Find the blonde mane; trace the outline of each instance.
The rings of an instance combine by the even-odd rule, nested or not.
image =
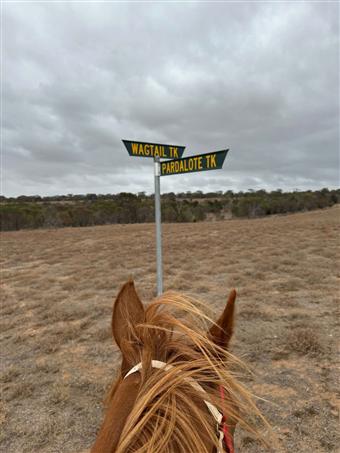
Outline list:
[[[239,381],[240,371],[244,373],[245,367],[238,359],[224,349],[216,345],[205,333],[213,321],[200,302],[174,292],[168,292],[153,301],[145,310],[145,322],[129,327],[129,339],[123,348],[128,349],[135,363],[142,362],[141,383],[135,404],[127,419],[115,452],[120,453],[136,452],[141,453],[212,453],[206,449],[208,444],[218,446],[215,422],[202,400],[207,400],[227,416],[227,424],[233,426],[237,423],[244,429],[261,439],[258,426],[259,422],[268,427],[267,423],[257,408],[252,395]],[[152,368],[151,362],[154,358],[172,365],[171,369],[167,371]],[[123,381],[121,376],[112,389],[108,398],[108,403],[112,399],[119,385]],[[190,383],[191,378],[202,386],[206,393],[198,392]],[[224,388],[225,400],[220,398],[220,386]],[[143,347],[135,348],[136,343]]]

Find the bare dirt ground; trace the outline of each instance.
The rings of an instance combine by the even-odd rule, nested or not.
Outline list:
[[[165,287],[190,294],[204,301],[219,313],[224,305],[229,288],[235,287],[238,291],[238,307],[236,331],[232,346],[233,352],[244,359],[256,371],[247,386],[272,403],[260,402],[260,406],[272,425],[282,444],[274,450],[281,452],[338,452],[338,411],[336,361],[336,340],[339,333],[339,319],[336,312],[340,278],[339,257],[339,234],[340,206],[329,209],[294,215],[253,220],[238,220],[190,224],[168,224],[163,226]],[[101,419],[103,397],[114,376],[120,356],[111,339],[110,320],[113,300],[120,286],[132,275],[143,300],[148,302],[155,294],[155,260],[154,225],[144,225],[119,225],[89,228],[11,232],[2,234],[2,312],[1,316],[2,358],[1,451],[8,453],[73,453],[88,449],[93,441]],[[264,450],[248,435],[238,431],[237,442],[239,452],[259,452]]]

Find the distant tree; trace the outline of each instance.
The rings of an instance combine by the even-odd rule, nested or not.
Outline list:
[[[90,194],[86,194],[86,200],[92,201],[97,199],[97,195],[94,193],[88,193]]]

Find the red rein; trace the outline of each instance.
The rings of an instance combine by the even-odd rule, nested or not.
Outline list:
[[[227,419],[225,415],[223,415],[221,426],[222,429],[224,434],[224,441],[227,448],[228,453],[234,453],[233,441],[228,426],[226,422]],[[225,395],[223,386],[220,386],[220,395],[223,402],[225,399]]]

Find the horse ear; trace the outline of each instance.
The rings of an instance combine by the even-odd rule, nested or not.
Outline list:
[[[223,312],[219,319],[216,322],[210,329],[208,333],[208,337],[217,345],[223,348],[227,348],[233,333],[234,321],[234,311],[236,295],[236,290],[234,289],[230,292],[227,303]]]
[[[129,362],[128,358],[129,354],[135,352],[136,347],[136,326],[139,324],[144,322],[145,318],[145,314],[144,307],[136,292],[133,281],[131,279],[122,287],[116,299],[113,310],[112,323],[112,330],[114,338],[122,353],[125,361]]]

